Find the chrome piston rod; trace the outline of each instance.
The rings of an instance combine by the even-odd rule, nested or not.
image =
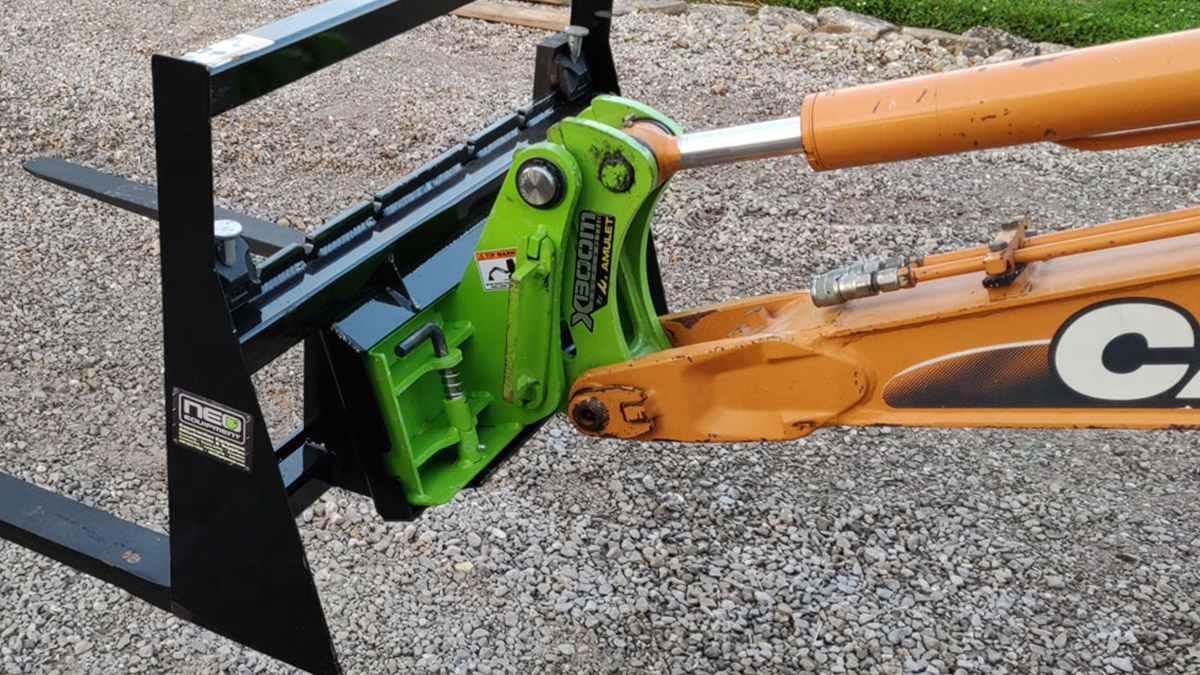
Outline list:
[[[682,135],[678,137],[679,168],[690,168],[800,153],[804,151],[802,140],[802,130],[799,116],[777,120]]]

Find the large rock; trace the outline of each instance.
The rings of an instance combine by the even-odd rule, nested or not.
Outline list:
[[[799,25],[811,32],[816,30],[820,25],[818,19],[810,13],[790,8],[773,6],[766,6],[761,9],[756,16],[760,22],[784,28],[790,25]]]
[[[983,64],[988,65],[1005,62],[1013,59],[1014,55],[1012,51],[1008,49],[1003,49],[995,52],[990,56],[983,60]]]
[[[687,11],[688,7],[687,3],[683,0],[631,0],[629,6],[638,12],[657,13],[675,15],[682,14]]]
[[[849,33],[858,34],[873,40],[877,39],[885,34],[896,30],[896,26],[889,22],[873,17],[849,11],[840,7],[824,7],[818,11],[817,16],[820,28],[828,32]]]
[[[1046,55],[1055,54],[1070,50],[1071,46],[1048,42],[1040,42],[1036,44],[1036,55]]]
[[[938,29],[911,27],[906,26],[901,29],[901,33],[927,43],[935,43],[946,48],[958,47],[964,49],[974,50],[986,54],[990,52],[989,43],[979,38],[969,37]]]
[[[687,21],[692,24],[696,24],[716,26],[726,25],[733,26],[745,24],[747,16],[746,11],[739,7],[730,5],[690,4]]]
[[[964,31],[963,36],[981,39],[986,42],[992,52],[1004,49],[1010,49],[1017,57],[1030,56],[1036,54],[1036,45],[1031,41],[997,28],[982,26],[978,26]]]

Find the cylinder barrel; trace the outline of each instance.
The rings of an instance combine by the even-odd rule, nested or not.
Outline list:
[[[879,163],[1043,141],[1061,141],[1118,132],[1200,121],[1200,30],[1192,30],[957,71],[812,94],[805,98],[801,112],[804,151],[812,168],[822,170]]]

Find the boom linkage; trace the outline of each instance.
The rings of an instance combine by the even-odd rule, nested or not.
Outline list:
[[[1195,208],[1031,238],[1013,251],[1009,263],[986,247],[927,257],[922,263],[889,268],[915,278],[924,270],[935,271],[907,292],[884,295],[846,293],[847,283],[816,283],[820,293],[841,287],[841,302],[816,302],[814,293],[800,291],[698,308],[660,318],[674,348],[625,363],[587,371],[575,382],[569,404],[575,425],[585,433],[629,439],[704,442],[787,440],[833,425],[1167,428],[1193,428],[1199,425],[1200,317],[1200,209]],[[862,265],[830,274],[861,279],[889,270]],[[989,255],[1010,272],[988,274]],[[598,416],[610,421],[606,426],[592,423]],[[1141,240],[1120,245],[1122,236]]]

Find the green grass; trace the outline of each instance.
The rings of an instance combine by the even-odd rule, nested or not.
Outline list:
[[[961,32],[974,26],[985,25],[1000,28],[1029,39],[1080,46],[1109,42],[1186,29],[1200,27],[1200,0],[845,0],[840,4],[846,9],[874,16],[899,24]],[[766,0],[766,2],[811,11],[827,5],[837,4],[836,0]]]

